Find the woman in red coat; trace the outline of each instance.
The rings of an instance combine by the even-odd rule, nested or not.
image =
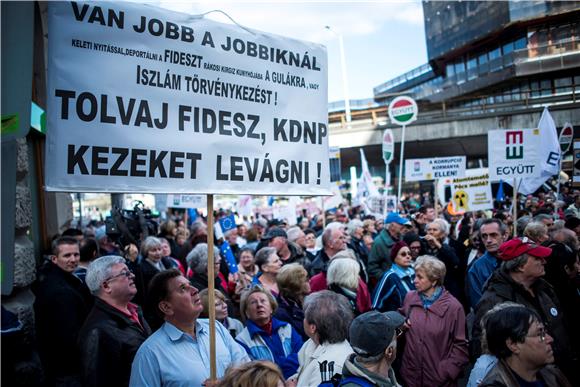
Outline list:
[[[422,256],[417,259],[415,267],[416,274],[414,282],[417,290],[407,293],[401,312],[407,319],[406,343],[403,354],[400,374],[408,387],[430,386],[455,386],[462,370],[468,361],[468,348],[465,333],[466,324],[464,311],[461,305],[442,285],[446,273],[445,264],[436,258],[429,256]]]

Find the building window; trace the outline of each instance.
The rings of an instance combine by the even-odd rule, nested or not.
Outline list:
[[[527,41],[526,37],[522,37],[514,42],[514,49],[516,50],[520,50],[525,49],[527,45]]]
[[[489,71],[496,71],[502,68],[501,51],[499,47],[489,52],[489,67],[490,65]]]
[[[564,77],[566,78],[562,78],[556,79],[554,80],[555,92],[557,94],[561,94],[570,93],[572,90],[572,78],[570,77]]]
[[[446,70],[447,77],[451,77],[455,75],[454,66],[453,64],[448,64],[447,63]]]

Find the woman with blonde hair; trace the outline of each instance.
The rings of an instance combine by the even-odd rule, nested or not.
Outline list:
[[[420,256],[416,261],[414,282],[416,290],[407,293],[402,307],[399,311],[407,318],[406,342],[402,358],[401,375],[408,387],[437,386],[456,386],[458,377],[468,361],[467,342],[465,332],[466,321],[462,305],[442,286],[446,273],[445,264],[435,257],[429,256]]]
[[[277,365],[269,361],[251,361],[251,362],[228,368],[223,378],[218,382],[217,387],[284,387],[284,378]]]
[[[308,336],[305,334],[303,321],[304,317],[303,307],[304,297],[310,293],[310,287],[308,279],[308,274],[305,268],[298,263],[293,263],[282,266],[276,278],[278,286],[279,294],[275,297],[278,304],[278,309],[276,310],[275,317],[283,321],[290,323],[293,327],[299,333],[303,340],[307,340]]]
[[[246,323],[246,327],[235,339],[243,345],[252,360],[266,360],[274,362],[280,367],[285,378],[292,376],[296,371],[299,365],[297,355],[303,343],[302,339],[291,324],[278,320],[273,316],[277,308],[277,302],[270,292],[261,285],[255,285],[242,293],[240,311]]]
[[[228,301],[224,294],[217,289],[214,289],[215,295],[214,299],[215,307],[215,317],[230,333],[235,338],[244,328],[243,324],[238,320],[228,316]],[[199,292],[200,299],[203,306],[203,310],[200,315],[200,318],[209,318],[209,290],[206,288]]]

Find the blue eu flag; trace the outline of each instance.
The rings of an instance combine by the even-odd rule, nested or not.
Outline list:
[[[221,246],[220,248],[220,252],[221,256],[225,258],[228,266],[229,271],[232,275],[238,272],[238,269],[234,255],[232,251],[228,242],[224,241]]]
[[[236,224],[235,219],[233,214],[228,216],[220,218],[218,222],[219,222],[221,228],[223,233],[225,233],[230,230],[236,228]]]

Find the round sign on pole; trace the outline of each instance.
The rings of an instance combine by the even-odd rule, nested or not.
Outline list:
[[[571,124],[570,123],[566,123],[562,129],[562,130],[559,137],[559,141],[562,154],[563,154],[569,151],[570,147],[573,137],[573,128]]]
[[[407,125],[415,121],[417,117],[418,109],[416,102],[412,98],[405,96],[401,96],[396,98],[389,104],[388,111],[389,117],[393,123],[403,126]]]
[[[394,157],[394,138],[393,133],[391,129],[387,129],[384,131],[382,147],[383,159],[386,165],[390,164]]]

